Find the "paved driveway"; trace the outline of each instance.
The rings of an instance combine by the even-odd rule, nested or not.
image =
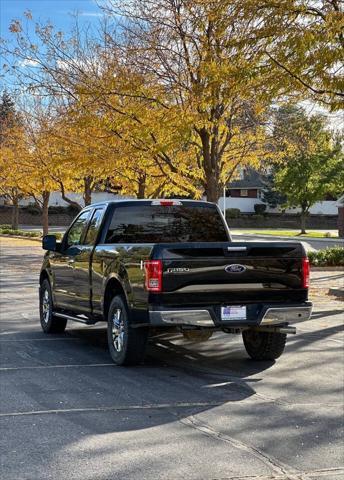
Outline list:
[[[1,249],[1,318],[0,353],[1,365],[0,418],[1,476],[2,480],[121,479],[265,480],[272,479],[339,479],[344,473],[342,436],[343,410],[343,347],[341,303],[319,295],[312,319],[301,326],[297,335],[290,337],[285,354],[275,363],[254,363],[248,359],[239,336],[215,335],[209,342],[194,346],[174,336],[161,336],[150,343],[145,365],[133,368],[116,367],[111,364],[106,347],[104,327],[86,327],[71,323],[63,335],[45,336],[38,325],[37,298],[37,279],[41,258],[41,248],[20,244],[16,247],[3,245]]]

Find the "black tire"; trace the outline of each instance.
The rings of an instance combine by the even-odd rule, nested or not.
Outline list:
[[[108,322],[107,335],[109,351],[112,359],[116,365],[122,366],[127,365],[136,365],[142,363],[144,358],[146,345],[148,336],[148,329],[144,327],[133,328],[130,323],[130,313],[125,298],[119,294],[112,299],[108,313]]]
[[[268,361],[274,360],[281,356],[284,350],[286,342],[286,334],[270,332],[262,332],[251,330],[245,330],[242,334],[245,347],[248,354],[254,360],[270,360]]]
[[[55,333],[63,333],[67,324],[67,320],[62,318],[56,317],[53,314],[53,304],[51,288],[50,283],[47,279],[44,279],[40,287],[39,300],[40,321],[41,325],[43,331],[48,334]]]

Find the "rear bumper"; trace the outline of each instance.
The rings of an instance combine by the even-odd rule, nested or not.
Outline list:
[[[201,327],[214,327],[214,322],[209,311],[205,309],[203,310],[185,310],[175,309],[171,310],[149,311],[150,324],[155,325],[188,325]]]
[[[245,321],[220,321],[218,307],[209,307],[201,309],[190,308],[180,309],[157,309],[149,311],[149,323],[153,326],[171,326],[176,325],[180,326],[205,327],[227,327],[264,326],[275,325],[292,324],[308,320],[312,312],[312,302],[305,302],[301,304],[288,305],[284,304],[276,305],[261,305],[255,310],[251,308],[251,313]]]
[[[291,307],[271,307],[266,310],[260,323],[260,325],[274,325],[284,323],[292,324],[307,320],[311,317],[312,309],[312,303],[307,301],[308,305]]]

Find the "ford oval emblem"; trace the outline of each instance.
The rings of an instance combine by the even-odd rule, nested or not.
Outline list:
[[[230,264],[232,265],[228,265],[225,267],[225,271],[228,273],[242,273],[246,271],[246,267],[244,265],[238,264]]]

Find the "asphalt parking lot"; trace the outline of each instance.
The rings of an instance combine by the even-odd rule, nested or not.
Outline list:
[[[0,407],[1,478],[5,480],[118,479],[266,480],[271,479],[319,479],[336,480],[344,476],[343,417],[344,386],[343,303],[319,292],[314,294],[315,306],[312,319],[300,325],[297,335],[289,337],[285,354],[275,363],[255,363],[248,358],[239,336],[216,334],[209,342],[194,345],[174,335],[157,337],[150,342],[144,366],[129,368],[116,367],[112,364],[107,351],[104,326],[86,327],[70,323],[64,335],[48,336],[41,332],[38,317],[37,284],[42,252],[37,244],[5,239],[1,246]],[[344,280],[340,271],[332,276],[338,284]],[[327,284],[326,275],[323,271],[319,281]]]

